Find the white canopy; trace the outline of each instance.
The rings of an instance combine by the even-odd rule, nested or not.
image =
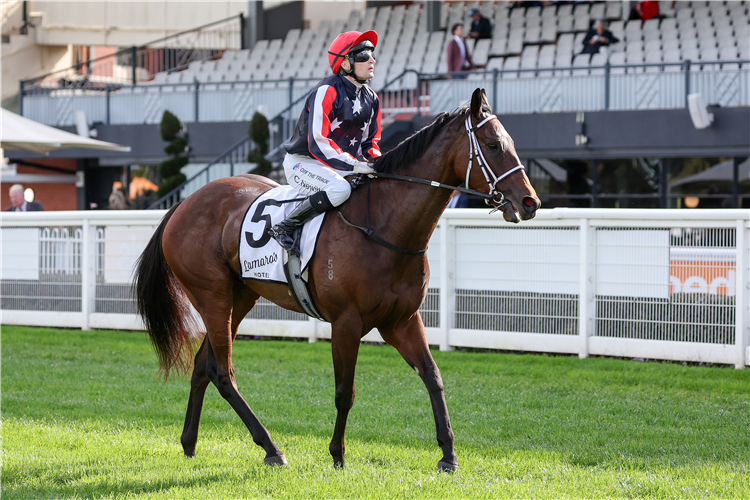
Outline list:
[[[68,148],[84,148],[126,152],[131,150],[130,146],[125,146],[93,139],[66,132],[28,119],[3,109],[0,112],[2,116],[0,131],[0,148],[14,150],[24,150],[44,154],[54,150]]]

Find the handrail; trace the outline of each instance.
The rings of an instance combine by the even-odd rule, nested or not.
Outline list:
[[[20,88],[24,88],[24,84],[37,82],[53,75],[60,74],[64,74],[71,70],[77,70],[83,67],[102,60],[116,58],[127,53],[132,53],[136,46],[122,49],[114,53],[84,61],[63,69],[50,72],[46,74],[28,79],[22,80]],[[148,48],[153,45],[161,43],[167,40],[177,38],[193,32],[197,32],[216,25],[237,19],[242,23],[244,17],[241,12],[240,14],[232,16],[173,34],[151,41],[139,46],[140,49]],[[163,47],[153,47],[156,48],[165,48]]]

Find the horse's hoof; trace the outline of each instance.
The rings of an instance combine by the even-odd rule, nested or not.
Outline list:
[[[343,470],[344,468],[344,461],[342,460],[334,460],[334,469],[339,470]]]
[[[184,449],[184,454],[186,458],[193,458],[197,455],[196,454],[194,447],[193,449]]]
[[[443,461],[439,461],[438,466],[438,472],[449,473],[457,473],[459,467],[457,463],[451,463]]]
[[[288,466],[288,462],[284,455],[280,455],[267,457],[264,460],[265,465],[272,466]]]

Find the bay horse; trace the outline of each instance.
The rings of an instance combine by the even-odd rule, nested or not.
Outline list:
[[[396,176],[415,176],[429,185],[386,178],[370,180],[370,188],[355,190],[348,201],[337,209],[346,219],[361,222],[367,215],[372,232],[392,246],[383,245],[337,216],[325,217],[314,256],[308,268],[310,294],[322,315],[332,326],[331,341],[335,380],[335,426],[329,448],[336,468],[345,466],[345,425],[355,397],[355,369],[361,337],[376,327],[385,342],[393,346],[424,381],[432,405],[438,443],[443,453],[437,469],[448,472],[458,469],[452,430],[441,375],[430,353],[419,308],[427,293],[430,272],[424,251],[453,190],[433,187],[438,183],[453,187],[464,181],[478,191],[492,195],[491,203],[502,210],[505,219],[513,222],[533,218],[541,204],[520,163],[512,139],[492,112],[483,89],[473,92],[470,106],[439,115],[432,123],[374,162],[376,171]],[[237,389],[232,361],[232,346],[240,323],[261,296],[286,309],[302,312],[284,284],[240,279],[238,251],[242,218],[255,199],[278,184],[261,176],[243,175],[212,181],[168,211],[137,262],[134,288],[139,312],[145,323],[166,378],[171,369],[187,373],[192,365],[191,387],[181,442],[185,456],[194,457],[204,394],[211,381],[249,429],[254,442],[266,451],[264,462],[269,465],[287,465],[286,458]],[[198,350],[193,350],[202,335],[195,328],[190,303],[201,317],[207,331]],[[399,253],[394,248],[413,250]]]

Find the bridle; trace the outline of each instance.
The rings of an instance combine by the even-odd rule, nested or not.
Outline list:
[[[470,141],[468,169],[467,167],[465,188],[445,184],[421,178],[380,172],[358,175],[351,181],[354,189],[363,183],[362,177],[372,179],[379,178],[408,181],[461,192],[482,197],[487,205],[493,207],[492,213],[500,209],[509,202],[497,186],[501,181],[516,171],[526,169],[522,164],[510,169],[499,176],[495,175],[483,155],[475,131],[497,116],[493,115],[488,116],[475,126],[471,127],[471,113],[469,113],[465,122],[465,127]],[[368,181],[366,220],[366,227],[357,226],[346,219],[342,213],[338,211],[339,216],[345,224],[362,231],[379,244],[397,253],[409,255],[424,255],[427,250],[410,250],[399,247],[388,242],[374,233],[370,226],[369,214],[370,200],[370,190]],[[470,172],[475,159],[489,186],[489,194],[482,193],[469,187]]]
[[[496,115],[489,115],[475,126],[471,126],[471,113],[469,113],[465,121],[465,127],[469,140],[469,158],[466,177],[465,187],[454,186],[416,177],[380,172],[365,175],[367,177],[400,180],[419,183],[469,194],[484,198],[486,204],[494,208],[491,213],[496,211],[509,202],[497,187],[500,182],[518,170],[526,170],[522,164],[510,169],[499,176],[495,175],[484,157],[476,135],[477,130],[494,118],[497,119]],[[471,170],[475,160],[484,176],[489,188],[490,193],[486,194],[471,188],[469,184]]]
[[[489,188],[489,193],[485,198],[485,203],[490,206],[494,206],[496,210],[508,203],[504,195],[497,187],[498,183],[516,171],[526,169],[522,164],[510,169],[501,175],[497,177],[485,159],[481,149],[475,131],[494,118],[497,119],[496,115],[490,115],[473,127],[471,125],[471,113],[469,113],[465,122],[465,127],[470,141],[468,168],[467,168],[465,185],[467,189],[470,189],[470,176],[472,167],[475,159],[477,164],[484,176]],[[474,193],[477,191],[470,190]]]

